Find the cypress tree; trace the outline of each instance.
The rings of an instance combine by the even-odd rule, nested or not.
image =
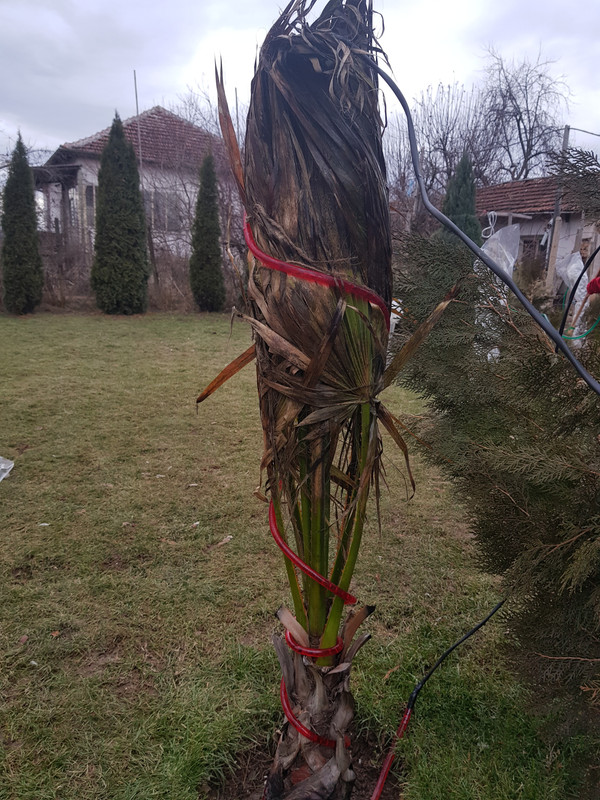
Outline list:
[[[91,281],[98,307],[106,313],[123,314],[143,313],[147,307],[147,284],[149,272],[146,248],[146,234],[144,208],[139,183],[139,175],[133,146],[125,139],[122,122],[116,113],[111,129],[108,142],[102,153],[98,181],[95,242]]]
[[[217,181],[213,157],[210,153],[204,158],[200,172],[200,183],[192,235],[192,251],[190,259],[190,284],[195,301],[201,311],[221,311],[225,298],[225,291],[221,255]]]
[[[3,194],[2,228],[4,235],[1,258],[4,290],[4,304],[7,311],[18,314],[31,313],[41,301],[44,277],[41,257],[39,251],[33,177],[28,162],[25,148],[20,133],[9,165],[9,171]]]
[[[475,199],[476,191],[471,161],[465,151],[462,156],[453,175],[448,182],[447,190],[442,209],[444,214],[453,222],[477,244],[481,245],[481,227],[476,215]],[[454,235],[444,229],[441,237],[454,239]]]

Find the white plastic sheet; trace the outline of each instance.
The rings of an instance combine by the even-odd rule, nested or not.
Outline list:
[[[0,481],[7,477],[14,465],[14,462],[11,461],[0,456]]]
[[[575,252],[562,259],[556,266],[556,272],[566,285],[571,290],[584,267],[583,261],[579,252]],[[587,281],[585,278],[581,280],[575,295],[575,303],[578,304],[585,299],[587,292]]]
[[[518,256],[520,239],[520,224],[513,224],[500,229],[488,238],[482,246],[482,250],[493,259],[500,268],[510,277],[512,277],[515,264]]]
[[[505,227],[492,234],[483,244],[482,249],[508,277],[512,278],[515,264],[519,253],[520,237],[520,224],[514,224]],[[501,355],[498,347],[494,347],[487,354],[488,361],[493,362],[497,361]],[[487,271],[488,268],[483,265],[481,261],[476,261],[475,270]],[[485,326],[484,316],[480,314],[477,318],[479,323]]]

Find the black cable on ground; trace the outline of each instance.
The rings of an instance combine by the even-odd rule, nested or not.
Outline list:
[[[445,651],[436,662],[414,688],[407,704],[407,709],[413,709],[418,695],[425,684],[442,663],[454,650],[486,624],[489,620],[502,606],[507,600],[503,599],[494,607],[486,617]]]
[[[408,726],[418,695],[425,684],[442,663],[454,650],[486,624],[505,602],[505,598],[496,605],[486,617],[445,651],[413,689],[395,736],[396,740],[403,738]],[[380,800],[381,795],[395,756],[395,740],[384,761],[378,779],[370,800]]]

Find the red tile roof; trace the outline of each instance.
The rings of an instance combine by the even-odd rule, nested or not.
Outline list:
[[[491,211],[527,214],[544,213],[552,214],[554,210],[558,187],[556,177],[544,177],[519,181],[515,181],[477,189],[476,200],[476,207],[478,216],[482,216]],[[563,201],[561,205],[562,211],[575,211],[573,207]]]
[[[164,168],[186,166],[195,172],[199,169],[202,159],[211,150],[216,160],[222,162],[224,155],[224,146],[221,139],[159,106],[157,106],[136,116],[122,121],[126,139],[131,142],[139,160],[138,125],[141,142],[142,160],[144,164],[150,164]],[[73,155],[99,157],[108,141],[110,127],[91,136],[77,141],[63,144],[50,159],[49,164],[70,159]]]

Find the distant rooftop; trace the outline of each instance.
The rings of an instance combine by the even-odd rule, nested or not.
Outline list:
[[[543,177],[525,180],[515,181],[477,189],[476,198],[476,207],[478,216],[482,216],[491,211],[521,214],[553,213],[558,189],[557,177]],[[561,206],[563,211],[576,211],[574,207],[563,200]]]
[[[133,146],[139,160],[139,150],[138,127],[141,141],[141,153],[143,163],[167,167],[177,164],[189,165],[190,169],[197,170],[206,154],[211,151],[219,162],[223,156],[223,144],[221,139],[160,106],[156,106],[138,115],[122,121],[125,137]],[[99,157],[108,141],[111,126],[89,137],[61,145],[48,161],[48,165],[71,160],[73,155]]]

